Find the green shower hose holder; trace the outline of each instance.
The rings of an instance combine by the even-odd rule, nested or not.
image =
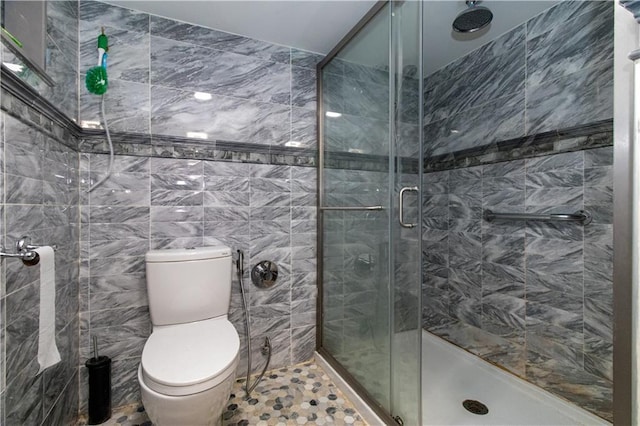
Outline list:
[[[98,49],[98,65],[91,68],[86,72],[85,84],[89,92],[98,95],[102,95],[107,92],[108,84],[108,80],[106,66],[107,53],[109,49],[108,44],[108,39],[104,32],[104,26],[97,40]]]

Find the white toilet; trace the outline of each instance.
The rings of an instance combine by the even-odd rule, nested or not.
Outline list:
[[[234,380],[240,346],[238,333],[227,317],[230,301],[232,265],[231,248],[221,245],[215,246],[191,249],[153,250],[146,254],[146,276],[150,313],[153,326],[152,332],[144,347],[138,372],[142,401],[151,421],[157,426],[198,425],[217,425],[229,397]]]

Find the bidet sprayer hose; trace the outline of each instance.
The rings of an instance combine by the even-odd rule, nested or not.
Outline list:
[[[245,315],[245,329],[247,345],[247,369],[245,387],[246,395],[246,399],[249,399],[252,392],[263,377],[270,363],[272,348],[270,339],[266,336],[262,349],[262,353],[267,355],[267,360],[262,371],[253,384],[250,385],[251,365],[252,350],[251,349],[251,338],[250,317],[246,294],[244,287],[244,282],[243,278],[244,270],[244,254],[242,250],[237,250],[237,255],[236,266],[237,274],[240,285],[241,293]]]
[[[90,187],[87,191],[88,193],[92,191],[101,185],[109,178],[111,174],[114,161],[114,151],[109,129],[105,111],[105,95],[103,94],[101,98],[101,110],[102,118],[104,125],[106,135],[110,150],[108,168],[106,173],[100,180]]]

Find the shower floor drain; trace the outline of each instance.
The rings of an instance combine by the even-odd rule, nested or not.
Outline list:
[[[478,401],[474,400],[464,400],[462,404],[464,408],[468,411],[473,414],[480,415],[486,415],[489,411],[486,405]]]

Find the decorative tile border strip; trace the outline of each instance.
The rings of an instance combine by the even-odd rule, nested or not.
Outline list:
[[[0,78],[2,91],[0,108],[9,115],[34,128],[73,150],[78,152],[77,124],[71,120],[37,92],[23,82],[16,76],[2,66],[0,73]]]
[[[425,158],[424,163],[424,172],[441,171],[528,158],[609,146],[613,146],[613,120],[609,119],[594,123],[507,140],[484,146],[436,156]]]

